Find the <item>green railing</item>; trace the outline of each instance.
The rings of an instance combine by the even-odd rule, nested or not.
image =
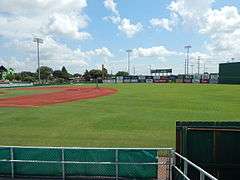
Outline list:
[[[22,177],[33,177],[62,178],[62,179],[74,177],[85,179],[91,178],[106,179],[104,178],[113,179],[141,179],[148,180],[159,179],[168,180],[171,175],[171,156],[172,148],[76,148],[44,147],[5,147],[0,147],[0,175],[13,178]]]

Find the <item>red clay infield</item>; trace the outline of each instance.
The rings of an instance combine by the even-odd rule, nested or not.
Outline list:
[[[73,86],[75,87],[49,87],[27,88],[19,88],[19,90],[34,90],[32,89],[41,90],[55,90],[58,92],[50,92],[46,93],[29,95],[13,97],[9,98],[0,99],[0,107],[36,107],[45,105],[49,105],[59,103],[61,103],[86,99],[97,98],[95,97],[105,96],[113,94],[117,92],[117,90],[112,88],[107,88],[85,87],[79,87]]]

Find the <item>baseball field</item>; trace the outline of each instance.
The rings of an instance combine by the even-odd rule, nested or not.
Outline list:
[[[100,90],[102,88],[115,91],[102,94],[104,96],[88,94],[88,99],[82,99],[78,87],[84,87],[87,85],[80,85],[71,87],[71,93],[65,88],[61,89],[57,88],[33,88],[11,89],[0,89],[0,145],[20,145],[43,146],[71,146],[94,147],[175,147],[175,121],[235,121],[240,120],[240,85],[221,85],[179,84],[114,84],[104,85],[100,84]],[[11,104],[20,101],[23,97],[26,99],[32,99],[31,103],[27,102],[27,106],[15,106]],[[54,97],[50,94],[60,93],[59,97],[63,99],[55,99],[56,102],[52,104],[46,103],[44,99],[50,99]],[[72,97],[69,101],[62,101],[66,96]],[[73,99],[72,93],[78,94],[77,99]],[[39,98],[42,103],[37,103]],[[43,94],[48,94],[48,96],[43,96]],[[35,104],[31,104],[34,100]]]

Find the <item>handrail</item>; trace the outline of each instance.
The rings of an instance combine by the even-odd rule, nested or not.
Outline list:
[[[178,167],[174,166],[173,166],[186,180],[190,180]]]
[[[54,146],[50,147],[46,146],[1,146],[0,144],[0,149],[3,148],[27,148],[25,149],[32,148],[49,149],[60,149],[64,148],[65,149],[88,149],[92,150],[90,149],[103,150],[174,150],[174,148],[161,147],[157,148],[146,148],[142,147],[132,148],[118,147],[120,148],[116,147],[101,147],[103,148],[99,147],[62,147]]]
[[[40,163],[45,164],[43,163],[50,164],[90,164],[107,165],[171,165],[170,163],[154,162],[156,163],[148,162],[117,162],[99,161],[62,161],[44,160],[14,160],[2,159],[0,162],[7,162],[24,163]]]
[[[174,152],[175,154],[176,155],[192,166],[197,169],[200,173],[201,174],[202,173],[206,176],[212,180],[219,180],[213,176],[198,166],[189,160],[178,153],[176,152]]]

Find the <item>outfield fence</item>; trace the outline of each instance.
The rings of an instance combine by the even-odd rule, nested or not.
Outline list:
[[[181,166],[177,167],[174,160],[178,157],[182,158],[184,162],[186,162],[193,166],[193,163],[176,153],[173,148],[80,148],[46,147],[12,147],[4,146],[0,148],[0,176],[6,177],[14,179],[21,178],[49,178],[68,179],[75,178],[84,180],[91,179],[96,179],[100,180],[105,179],[141,180],[180,180],[187,179],[187,166],[184,166],[183,173]],[[210,177],[211,180],[216,180],[216,178],[212,178],[209,174],[194,164],[201,173],[201,177],[200,180],[204,180],[204,177]]]

